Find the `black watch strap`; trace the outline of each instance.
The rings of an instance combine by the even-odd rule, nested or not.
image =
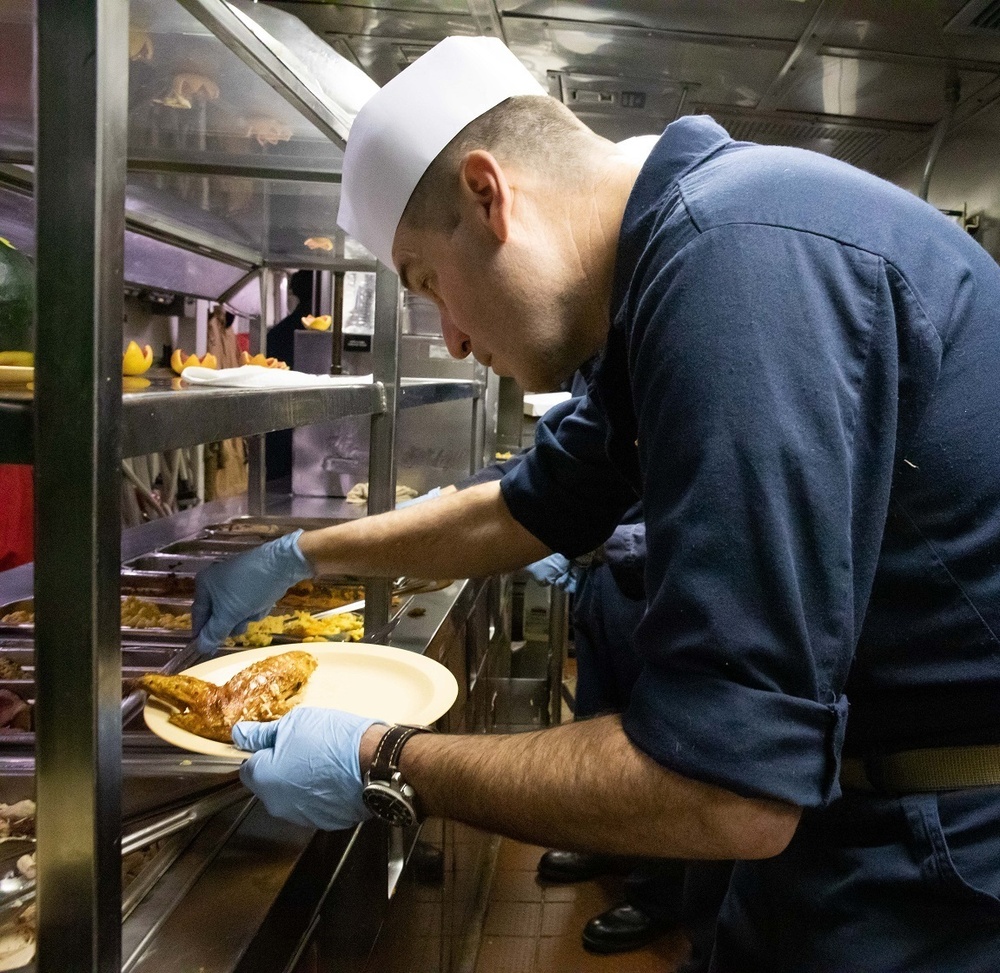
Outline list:
[[[398,762],[403,746],[414,735],[420,733],[433,732],[427,727],[397,724],[390,726],[377,745],[368,773],[368,780],[388,782],[398,770]]]

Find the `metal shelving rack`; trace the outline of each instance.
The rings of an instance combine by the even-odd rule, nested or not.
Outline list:
[[[0,186],[35,201],[37,288],[45,305],[37,320],[35,392],[0,400],[0,462],[34,462],[36,473],[36,766],[38,897],[37,973],[121,970],[121,790],[122,786],[121,665],[118,582],[121,547],[119,470],[122,457],[359,414],[371,416],[369,513],[389,510],[395,500],[394,433],[398,408],[472,397],[474,422],[482,419],[481,381],[399,381],[399,287],[394,272],[378,265],[372,383],[331,389],[264,392],[154,388],[122,397],[120,377],[124,282],[128,277],[127,231],[142,241],[178,244],[230,267],[232,282],[262,268],[262,288],[267,288],[268,266],[302,266],[269,223],[257,237],[244,224],[218,219],[205,226],[151,205],[164,178],[239,178],[299,184],[311,179],[328,190],[339,181],[338,157],[351,121],[287,64],[245,13],[221,0],[177,0],[177,5],[135,0],[35,0],[35,145],[29,118],[0,149]],[[211,40],[215,67],[239,78],[273,112],[275,100],[294,110],[291,134],[307,129],[306,150],[241,158],[206,150],[204,105],[197,156],[150,146],[133,131],[137,119],[129,104],[129,17],[133,30],[164,15],[191,48]],[[368,624],[379,624],[388,611],[388,587],[370,587]],[[262,451],[252,450],[250,509],[263,502]],[[340,251],[340,270],[354,266]],[[483,438],[473,433],[473,452]]]

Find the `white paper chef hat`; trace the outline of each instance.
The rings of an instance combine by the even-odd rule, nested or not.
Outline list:
[[[481,37],[448,37],[422,56],[367,100],[352,124],[345,152],[338,219],[339,227],[374,253],[379,260],[392,268],[391,248],[395,232],[413,190],[432,161],[466,125],[511,96],[548,94],[500,39]]]

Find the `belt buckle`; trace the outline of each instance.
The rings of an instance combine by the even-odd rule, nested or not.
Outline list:
[[[888,786],[886,775],[886,755],[884,751],[865,754],[861,759],[866,776],[874,791],[882,796],[893,797],[900,796],[896,790]]]

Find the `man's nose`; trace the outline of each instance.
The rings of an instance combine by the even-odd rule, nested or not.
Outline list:
[[[466,358],[471,352],[471,342],[468,335],[461,331],[453,322],[447,312],[441,311],[442,334],[449,352],[453,357],[460,360]]]

